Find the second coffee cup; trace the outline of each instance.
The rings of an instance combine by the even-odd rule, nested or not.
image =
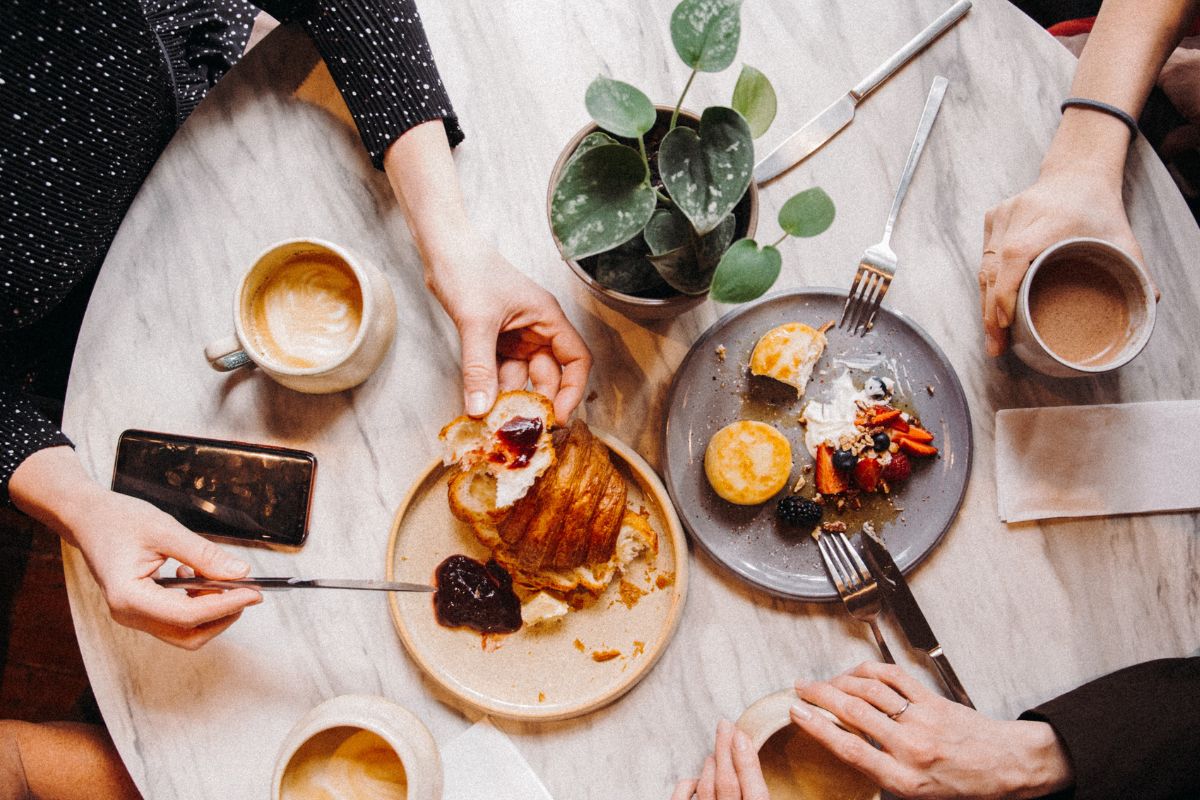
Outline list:
[[[228,371],[253,363],[284,386],[306,393],[332,393],[361,384],[378,367],[394,339],[396,320],[395,300],[388,281],[381,271],[337,245],[317,239],[303,238],[274,243],[257,258],[241,280],[234,298],[234,336],[209,344],[204,353],[215,370]]]
[[[1032,369],[1054,377],[1088,377],[1118,369],[1136,357],[1148,343],[1155,323],[1156,299],[1148,272],[1130,255],[1112,243],[1098,239],[1081,237],[1059,241],[1035,258],[1021,285],[1011,333],[1013,352]]]

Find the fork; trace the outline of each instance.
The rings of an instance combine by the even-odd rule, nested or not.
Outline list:
[[[871,329],[880,305],[890,286],[898,265],[897,256],[889,244],[897,216],[912,180],[916,167],[941,105],[948,83],[946,77],[938,76],[933,81],[921,119],[891,207],[882,240],[866,249],[860,261],[845,302],[839,328],[848,326],[851,335],[861,327],[863,336]]]
[[[895,663],[875,618],[882,612],[882,602],[878,585],[861,558],[844,533],[822,536],[820,531],[814,531],[812,535],[816,540],[827,572],[845,606],[852,617],[869,624],[883,659],[887,664]]]

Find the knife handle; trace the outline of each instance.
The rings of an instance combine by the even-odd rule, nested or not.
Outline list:
[[[852,89],[850,93],[857,102],[862,100],[935,39],[961,19],[971,8],[973,0],[959,0],[953,6],[936,19],[926,28]]]
[[[975,707],[947,658],[939,647],[929,654],[943,681],[952,695],[955,701],[973,710]]]

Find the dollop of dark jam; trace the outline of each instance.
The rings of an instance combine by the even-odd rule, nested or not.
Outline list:
[[[446,627],[468,627],[485,634],[494,633],[511,633],[519,630],[522,624],[520,601],[512,589],[512,577],[493,559],[484,564],[464,555],[453,555],[444,560],[436,570],[436,591],[434,595],[435,611],[438,623]]]
[[[509,456],[508,467],[513,469],[527,466],[536,450],[538,442],[543,430],[543,421],[539,418],[518,417],[509,420],[497,430],[495,435]]]

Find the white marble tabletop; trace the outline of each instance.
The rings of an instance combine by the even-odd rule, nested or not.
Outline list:
[[[418,256],[383,175],[373,169],[304,36],[286,28],[270,35],[206,100],[171,144],[133,204],[105,263],[88,312],[71,376],[65,426],[94,477],[107,481],[119,432],[136,427],[296,446],[316,452],[321,464],[309,542],[298,555],[246,549],[256,573],[383,577],[388,525],[408,486],[436,452],[434,435],[460,401],[455,330],[422,285]],[[847,284],[862,249],[878,237],[932,77],[945,73],[951,87],[895,233],[902,270],[887,299],[927,329],[945,350],[965,384],[974,420],[975,470],[958,522],[911,582],[980,710],[1006,717],[1098,675],[1143,659],[1190,654],[1200,646],[1198,516],[1190,513],[1005,526],[998,521],[993,470],[993,412],[1007,407],[1196,397],[1200,381],[1193,340],[1200,309],[1200,272],[1185,268],[1200,250],[1200,233],[1163,168],[1143,140],[1134,145],[1126,188],[1131,218],[1163,296],[1155,338],[1141,357],[1118,375],[1075,383],[1043,379],[1008,361],[986,359],[977,318],[976,276],[984,210],[1033,181],[1075,62],[1065,50],[1003,0],[979,0],[967,19],[863,104],[853,124],[811,160],[764,191],[760,228],[769,240],[779,204],[799,188],[821,184],[838,203],[838,219],[822,238],[786,241],[780,287]],[[597,355],[585,418],[622,436],[656,465],[667,382],[691,343],[724,309],[709,303],[669,323],[640,326],[595,303],[557,257],[543,210],[548,175],[562,145],[586,120],[582,92],[597,72],[632,81],[661,103],[673,101],[687,74],[670,46],[667,22],[674,0],[565,2],[558,0],[422,2],[420,6],[443,76],[469,137],[455,155],[475,223],[518,265],[556,294]],[[147,798],[265,798],[275,753],[287,730],[317,702],[346,692],[382,694],[416,712],[443,743],[465,729],[475,716],[449,703],[406,657],[380,594],[294,593],[269,598],[200,652],[183,652],[113,623],[79,553],[65,549],[75,626],[97,698],[121,755]],[[662,798],[678,776],[695,773],[720,717],[734,718],[753,700],[802,676],[827,677],[875,654],[865,628],[837,606],[778,601],[742,585],[700,553],[693,553],[693,579],[682,623],[663,659],[639,686],[615,704],[578,720],[549,724],[500,723],[557,798]],[[295,394],[254,373],[218,376],[201,357],[204,343],[229,333],[231,294],[242,271],[265,244],[300,234],[341,241],[386,268],[401,307],[397,341],[379,373],[356,391],[321,397]],[[947,6],[946,0],[754,0],[745,4],[739,59],[767,72],[780,93],[780,117],[759,146],[769,148],[858,80]],[[688,105],[727,102],[738,70],[697,78]],[[931,686],[937,679],[920,664],[905,658]]]

